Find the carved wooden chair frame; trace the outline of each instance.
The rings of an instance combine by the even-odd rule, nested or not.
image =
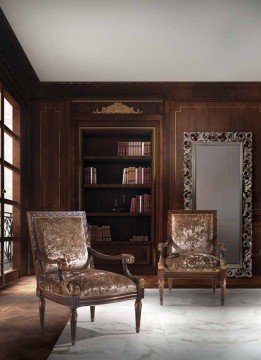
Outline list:
[[[227,270],[227,266],[225,258],[226,245],[222,243],[217,245],[217,233],[216,210],[169,210],[169,214],[189,214],[214,214],[213,233],[214,231],[213,240],[215,250],[214,253],[216,252],[216,248],[218,247],[220,251],[220,271],[168,271],[165,265],[165,261],[168,255],[167,253],[172,241],[169,233],[168,238],[166,242],[158,244],[159,257],[158,268],[158,283],[160,300],[160,304],[163,305],[163,295],[165,284],[165,279],[167,279],[169,291],[171,292],[172,289],[173,279],[207,279],[212,280],[212,285],[213,293],[215,293],[217,281],[221,282],[220,283],[221,293],[221,305],[224,305],[226,289]]]
[[[94,250],[90,245],[88,233],[86,216],[85,212],[79,211],[67,212],[33,211],[27,213],[30,238],[36,275],[37,284],[36,293],[39,299],[39,307],[40,325],[42,329],[44,328],[45,306],[45,298],[65,306],[70,307],[71,341],[74,346],[76,342],[77,314],[77,307],[90,306],[91,321],[94,321],[96,305],[111,303],[128,300],[135,299],[135,308],[136,332],[139,333],[140,329],[140,324],[142,304],[141,298],[144,298],[144,280],[132,275],[129,271],[128,264],[134,263],[134,256],[130,254],[122,254],[114,256],[103,254]],[[93,258],[96,257],[102,259],[120,261],[122,262],[123,270],[124,275],[135,283],[137,290],[136,292],[117,295],[100,296],[88,298],[89,297],[81,297],[80,287],[76,285],[70,288],[70,292],[67,296],[55,294],[51,292],[43,290],[39,288],[39,278],[41,274],[41,263],[56,264],[60,282],[64,282],[64,276],[63,271],[75,271],[67,267],[66,259],[60,258],[51,261],[42,251],[41,253],[39,249],[34,229],[34,216],[41,217],[55,217],[59,218],[60,216],[67,217],[81,217],[83,224],[85,233],[88,253],[88,259],[86,263],[82,268],[94,268]]]

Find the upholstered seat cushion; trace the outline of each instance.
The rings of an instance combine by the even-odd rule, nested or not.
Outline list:
[[[166,270],[169,271],[215,271],[219,270],[220,263],[218,258],[211,254],[201,253],[178,253],[180,254],[175,254],[168,257],[165,261]]]
[[[65,283],[75,284],[79,286],[81,291],[81,296],[86,297],[107,296],[125,294],[136,292],[136,286],[133,281],[126,277],[118,274],[106,271],[94,269],[85,269],[83,270],[76,270],[72,272],[68,271],[64,271],[65,277]],[[40,289],[44,290],[60,295],[66,295],[66,289],[64,286],[64,284],[59,281],[58,272],[56,271],[46,272],[39,280],[39,285]]]

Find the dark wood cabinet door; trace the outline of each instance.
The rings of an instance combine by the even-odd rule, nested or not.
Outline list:
[[[32,188],[33,196],[30,198],[34,201],[32,205],[35,210],[70,210],[70,139],[70,132],[69,105],[67,101],[41,101],[34,104],[33,109],[34,115],[32,118],[32,127],[31,140],[32,144],[31,151],[34,165],[34,179],[32,179]]]

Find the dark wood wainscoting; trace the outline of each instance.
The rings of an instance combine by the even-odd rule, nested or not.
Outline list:
[[[144,99],[151,97],[162,99],[160,103],[141,105],[142,103],[125,104],[137,108],[142,108],[143,116],[139,119],[139,115],[135,115],[138,127],[143,125],[139,122],[157,124],[158,116],[162,117],[159,156],[161,179],[157,185],[157,190],[161,198],[157,203],[157,220],[159,224],[158,232],[155,236],[156,243],[166,237],[166,230],[167,210],[171,208],[183,208],[183,131],[248,131],[253,132],[253,275],[261,274],[261,170],[259,163],[261,157],[261,112],[260,108],[261,90],[261,83],[98,83],[42,83],[34,92],[33,106],[30,115],[30,131],[31,145],[29,157],[32,167],[30,185],[31,193],[30,197],[31,208],[64,210],[69,209],[78,209],[78,194],[79,180],[77,176],[77,142],[76,131],[78,126],[115,126],[133,124],[133,116],[124,114],[119,115],[116,121],[114,115],[108,114],[93,115],[93,111],[105,107],[119,98],[124,103],[124,99]],[[151,254],[145,252],[138,258],[139,264],[146,262]],[[59,147],[56,142],[59,137],[63,151],[59,153]],[[62,176],[58,176],[56,170],[60,166]],[[155,274],[155,268],[151,270],[151,275]],[[41,142],[39,137],[40,129],[42,138]],[[76,99],[84,100],[77,103]],[[41,169],[41,173],[39,162],[41,158]]]
[[[70,151],[70,130],[69,107],[69,103],[65,101],[43,101],[39,102],[32,102],[31,106],[30,129],[30,143],[29,158],[31,179],[30,194],[30,208],[40,210],[66,210],[70,208],[70,168],[71,162],[69,157]]]

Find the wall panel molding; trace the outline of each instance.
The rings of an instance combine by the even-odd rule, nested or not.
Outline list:
[[[166,100],[230,100],[240,100],[245,101],[252,100],[256,100],[260,101],[261,97],[261,82],[41,82],[31,95],[35,99],[68,99],[86,97],[102,98],[103,97],[133,97],[138,98],[145,97],[154,97]]]

